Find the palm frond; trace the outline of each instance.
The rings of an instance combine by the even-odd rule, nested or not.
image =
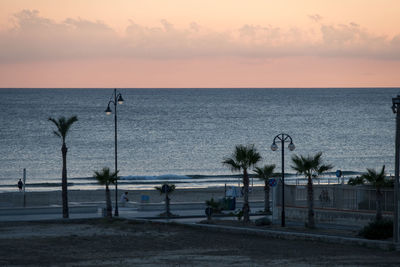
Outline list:
[[[332,169],[333,167],[333,165],[329,164],[327,165],[323,165],[319,166],[319,168],[317,170],[317,174],[320,175]]]
[[[227,166],[233,171],[239,171],[242,169],[248,169],[257,164],[261,159],[261,155],[258,153],[256,148],[252,145],[245,146],[243,145],[237,145],[231,157],[229,158],[225,158],[225,159],[222,163]]]
[[[63,116],[61,118],[60,116],[57,120],[51,117],[48,118],[48,120],[52,122],[56,125],[57,129],[58,130],[56,135],[60,137],[65,141],[66,136],[72,124],[78,120],[77,116],[73,116],[67,119]],[[56,132],[55,130],[54,133]]]
[[[230,168],[232,172],[239,171],[241,170],[241,167],[234,159],[230,158],[226,158],[222,163]]]
[[[108,167],[104,167],[100,172],[98,171],[94,171],[94,173],[93,177],[96,178],[100,185],[107,185],[111,183],[115,183],[115,182],[118,178],[117,174],[118,174],[119,171],[118,170],[115,172],[110,172],[110,170]]]
[[[298,156],[296,155],[292,156],[292,160],[293,164],[291,167],[298,173],[296,174],[302,174],[307,178],[315,178],[327,171],[333,168],[333,166],[329,164],[322,165],[322,152],[319,152],[313,156],[307,155],[309,156]]]
[[[153,187],[158,191],[159,191],[160,195],[163,194],[162,189],[162,187],[156,186],[157,187]]]
[[[60,136],[59,132],[55,131],[53,131],[54,135],[56,135],[56,136],[61,138],[61,134]]]
[[[275,165],[273,164],[271,165],[264,165],[261,169],[260,167],[256,167],[254,171],[257,175],[257,178],[260,178],[258,179],[266,181],[268,180],[272,177],[274,176]]]
[[[60,132],[60,125],[59,121],[51,117],[49,117],[48,120],[54,123],[54,124],[57,128],[58,132]]]
[[[299,155],[293,155],[292,157],[292,161],[294,165],[293,165],[290,167],[298,173],[296,174],[304,174],[305,170],[304,165],[304,160],[303,158],[298,156]]]
[[[169,187],[168,188],[167,193],[170,194],[174,191],[175,191],[176,187],[175,184],[163,184],[162,186],[158,186],[154,187],[156,190],[160,192],[160,195],[164,194],[162,187],[165,185]]]
[[[375,187],[382,187],[388,184],[388,182],[386,178],[385,166],[384,164],[380,172],[378,173],[375,169],[371,169],[367,168],[367,172],[362,174],[361,177],[369,183]]]
[[[351,186],[357,185],[364,184],[364,178],[359,176],[353,178],[350,178],[348,181],[348,185],[353,185]]]

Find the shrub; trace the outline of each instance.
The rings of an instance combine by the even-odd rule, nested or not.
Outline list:
[[[215,201],[212,197],[210,200],[206,200],[206,205],[211,208],[212,208],[213,212],[216,213],[220,213],[221,211],[220,203]]]
[[[241,221],[243,217],[243,210],[241,209],[239,209],[235,211],[235,215],[238,219],[238,221]]]
[[[258,226],[271,225],[271,220],[267,217],[263,217],[261,218],[260,218],[256,220],[255,221],[255,225]]]
[[[359,235],[365,238],[370,239],[385,239],[389,238],[393,236],[393,221],[389,219],[382,219],[380,220],[375,220],[371,222],[362,229],[359,233]]]

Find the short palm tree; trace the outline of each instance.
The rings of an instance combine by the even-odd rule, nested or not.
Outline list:
[[[110,184],[114,184],[115,182],[118,178],[117,173],[118,175],[118,171],[116,172],[110,172],[110,168],[104,167],[100,172],[96,171],[94,171],[94,176],[101,185],[105,185],[105,189],[106,207],[106,216],[108,217],[112,217],[112,210],[111,197],[109,187]]]
[[[56,136],[61,138],[62,142],[61,153],[62,151],[62,192],[63,214],[63,218],[69,218],[68,200],[67,179],[67,164],[66,162],[68,149],[66,145],[66,137],[72,124],[78,120],[77,116],[73,116],[67,119],[65,117],[61,117],[57,120],[50,117],[48,120],[54,123],[58,130],[52,131]]]
[[[165,194],[165,215],[166,217],[170,217],[172,214],[170,211],[170,200],[169,196],[175,189],[176,188],[174,184],[164,184],[160,187],[155,187],[155,189],[159,191],[161,195],[164,194]]]
[[[295,164],[291,166],[298,174],[302,174],[308,179],[307,186],[307,195],[308,217],[308,221],[305,225],[310,228],[315,228],[314,211],[314,203],[313,184],[312,179],[317,177],[325,172],[327,172],[334,167],[331,165],[326,165],[322,164],[321,155],[322,157],[322,151],[313,156],[306,156],[308,157],[294,155],[292,158],[292,163]]]
[[[241,145],[237,145],[231,157],[229,158],[225,158],[222,163],[230,168],[234,172],[238,172],[243,171],[244,200],[242,211],[243,211],[243,219],[244,223],[248,223],[250,221],[249,214],[250,210],[249,203],[249,178],[248,169],[254,167],[261,159],[261,155],[257,151],[254,145],[246,145],[248,146]]]
[[[383,194],[381,190],[384,187],[389,187],[391,186],[391,182],[387,179],[386,178],[385,165],[384,165],[379,173],[374,169],[368,169],[367,167],[367,172],[362,174],[360,177],[350,179],[349,182],[350,185],[363,184],[368,183],[375,187],[376,191],[376,220],[382,220],[383,216],[382,215],[382,200]]]
[[[273,164],[271,165],[265,165],[264,167],[260,168],[261,167],[256,167],[254,171],[259,179],[263,181],[264,181],[264,212],[269,214],[270,210],[270,200],[269,202],[270,196],[270,190],[269,179],[274,175],[275,165]]]

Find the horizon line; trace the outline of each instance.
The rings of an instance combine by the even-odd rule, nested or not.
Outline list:
[[[400,84],[399,86],[365,86],[334,87],[318,87],[314,86],[310,87],[0,87],[0,90],[7,89],[105,89],[103,90],[112,89],[395,89],[400,88]]]

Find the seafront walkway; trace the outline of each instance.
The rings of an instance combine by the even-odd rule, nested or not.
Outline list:
[[[171,208],[171,212],[176,216],[170,218],[160,217],[160,215],[165,209],[142,210],[131,206],[129,207],[119,207],[119,214],[121,219],[144,221],[151,221],[161,223],[174,223],[186,225],[187,227],[200,228],[205,228],[210,231],[222,231],[232,233],[254,235],[259,235],[273,238],[296,239],[318,241],[333,243],[344,243],[384,249],[394,249],[393,244],[389,241],[384,241],[368,240],[361,238],[354,237],[354,232],[358,231],[357,227],[345,225],[331,224],[317,224],[317,230],[311,231],[304,229],[304,222],[286,221],[287,227],[279,227],[280,221],[274,221],[271,227],[242,226],[221,224],[217,221],[232,221],[237,220],[237,216],[232,216],[228,214],[213,216],[214,224],[199,223],[206,220],[205,211],[197,207],[193,209],[177,209]],[[47,207],[50,211],[44,207],[28,208],[18,208],[19,210],[7,213],[7,208],[0,208],[0,222],[27,221],[36,221],[63,220],[60,207]],[[70,214],[70,219],[91,219],[103,217],[104,212],[102,202],[99,205],[82,203],[80,210],[71,205]],[[264,216],[264,215],[252,213],[250,219],[255,220]]]

